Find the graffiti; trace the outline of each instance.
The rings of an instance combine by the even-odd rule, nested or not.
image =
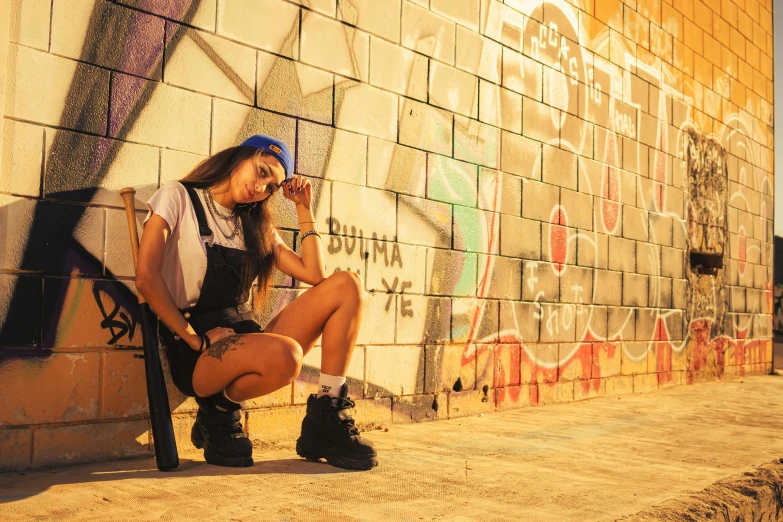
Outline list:
[[[138,345],[135,301],[116,189],[130,183],[148,197],[164,179],[176,179],[207,155],[257,132],[274,133],[296,147],[297,169],[314,181],[313,211],[323,233],[329,271],[351,270],[360,274],[378,305],[366,318],[368,331],[389,332],[380,344],[413,345],[405,385],[379,375],[365,387],[382,396],[414,394],[404,413],[422,419],[444,414],[430,394],[471,392],[497,407],[543,403],[561,399],[605,394],[608,383],[646,382],[659,386],[765,371],[771,333],[783,333],[783,307],[771,274],[772,181],[767,126],[771,125],[771,102],[750,88],[732,89],[731,103],[722,95],[729,77],[717,77],[708,94],[690,73],[681,78],[629,45],[564,0],[481,4],[475,53],[467,53],[443,31],[416,24],[402,36],[369,33],[352,2],[339,2],[340,15],[287,3],[277,31],[251,38],[238,26],[231,35],[199,1],[176,0],[161,8],[149,3],[100,2],[94,6],[81,52],[66,60],[77,69],[63,96],[61,114],[44,118],[10,104],[7,127],[32,143],[44,143],[43,182],[21,198],[3,196],[0,207],[8,236],[1,285],[8,297],[0,318],[0,345],[60,350],[100,345]],[[276,312],[293,298],[299,285],[289,280],[273,291],[269,307]],[[49,54],[12,43],[11,62],[22,64]],[[320,25],[335,23],[328,54],[313,52]],[[296,234],[295,216],[276,202],[280,229]],[[691,263],[690,253],[709,257],[721,266],[709,274]],[[125,172],[149,159],[149,171]]]
[[[106,309],[103,296],[107,295],[97,286],[93,286],[93,296],[103,318],[100,324],[101,328],[109,330],[112,337],[106,344],[113,345],[127,334],[129,342],[133,340],[136,324],[135,318],[130,317],[123,311],[118,303],[112,302],[111,306],[113,306],[110,312],[106,313]],[[120,320],[115,319],[119,315]]]

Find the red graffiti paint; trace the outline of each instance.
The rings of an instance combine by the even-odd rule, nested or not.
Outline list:
[[[551,223],[549,237],[549,248],[550,258],[553,261],[555,269],[558,273],[564,271],[568,250],[568,231],[566,227],[561,225],[567,225],[567,217],[562,207],[558,206],[553,209],[550,219]],[[560,225],[555,224],[560,222]]]
[[[601,219],[604,228],[607,233],[615,233],[619,223],[620,199],[620,180],[619,171],[613,167],[609,166],[603,171],[601,191],[602,198],[600,207]]]
[[[739,261],[738,266],[739,274],[744,275],[746,267],[747,254],[746,249],[746,233],[744,227],[739,227],[738,234],[738,259]]]
[[[667,175],[668,171],[667,167],[668,163],[668,156],[664,152],[659,150],[654,153],[654,161],[652,178],[654,181],[654,199],[655,211],[661,213],[665,211],[666,197],[666,191],[665,187],[667,183]]]

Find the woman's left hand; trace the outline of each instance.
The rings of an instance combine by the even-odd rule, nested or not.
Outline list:
[[[311,204],[312,188],[310,180],[300,175],[296,175],[289,180],[283,183],[282,187],[285,198],[294,202],[297,206],[301,205],[309,209]]]

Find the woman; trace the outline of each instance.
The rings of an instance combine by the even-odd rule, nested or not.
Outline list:
[[[203,161],[182,180],[165,184],[150,198],[138,255],[136,286],[162,321],[160,335],[167,347],[173,383],[185,394],[196,398],[199,408],[190,438],[197,448],[204,448],[205,461],[221,466],[252,466],[252,445],[240,426],[240,402],[269,393],[293,382],[299,373],[303,357],[322,334],[322,360],[318,394],[308,397],[306,412],[296,450],[300,456],[315,460],[325,458],[330,464],[349,469],[369,469],[378,463],[373,444],[359,436],[351,414],[354,403],[348,399],[345,377],[361,321],[363,298],[362,282],[351,272],[339,272],[325,278],[322,250],[311,207],[311,181],[293,174],[293,157],[283,141],[258,134]],[[251,310],[264,305],[273,268],[312,286],[271,320],[264,330],[255,320]],[[269,200],[279,189],[296,207],[301,233],[301,257],[283,243],[270,221]],[[248,302],[254,281],[256,298]]]

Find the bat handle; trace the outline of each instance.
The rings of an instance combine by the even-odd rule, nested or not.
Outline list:
[[[120,193],[123,199],[125,208],[131,244],[132,255],[134,270],[136,269],[138,260],[139,240],[135,214],[135,198],[136,190],[131,187],[121,189]],[[138,297],[140,303],[146,302],[140,293]]]

